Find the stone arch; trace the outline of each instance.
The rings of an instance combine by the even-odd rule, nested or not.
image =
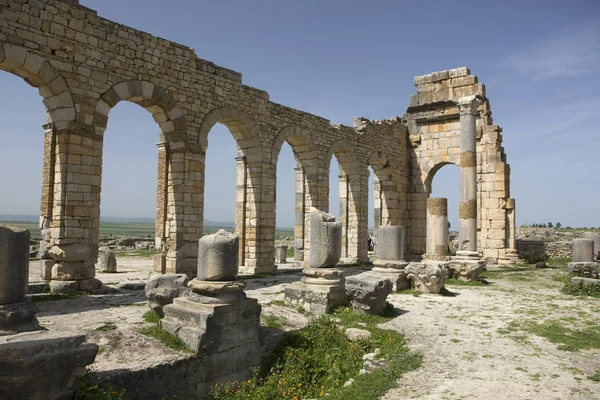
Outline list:
[[[169,93],[150,82],[139,80],[127,80],[115,84],[102,94],[96,103],[92,123],[95,133],[93,148],[102,148],[102,137],[107,127],[110,112],[120,101],[127,101],[137,104],[148,111],[158,125],[160,133],[160,142],[158,146],[158,160],[157,193],[155,240],[157,248],[157,257],[155,257],[155,270],[159,272],[191,272],[181,269],[182,260],[177,251],[186,244],[173,226],[183,227],[183,207],[174,200],[186,191],[184,181],[185,161],[179,157],[174,158],[172,154],[185,152],[185,144],[188,138],[187,121],[182,110]],[[100,203],[98,195],[97,204],[98,210],[96,214],[100,215]],[[169,176],[175,182],[181,183],[169,185]],[[98,194],[102,190],[98,186]]]
[[[365,177],[366,171],[359,170],[357,159],[353,147],[346,140],[338,140],[331,145],[326,155],[324,172],[328,178],[323,181],[328,181],[331,161],[334,156],[337,158],[340,168],[340,179],[339,183],[340,187],[340,220],[343,224],[342,251],[342,256],[346,261],[357,262],[363,252],[366,254],[366,247],[361,244],[359,240],[365,232],[361,232],[360,225],[367,220],[361,221],[362,210],[367,208],[361,207],[365,199],[362,199],[366,183]],[[366,170],[364,163],[362,169]],[[363,246],[365,251],[361,251]]]
[[[66,81],[51,64],[48,60],[31,50],[18,45],[6,42],[0,42],[0,69],[20,77],[29,85],[38,89],[46,110],[46,125],[44,125],[44,147],[40,215],[40,224],[42,232],[43,248],[50,248],[53,237],[64,236],[66,223],[65,208],[65,200],[66,194],[65,185],[66,177],[63,167],[61,182],[55,184],[55,173],[57,164],[61,162],[61,158],[57,152],[57,143],[63,143],[68,140],[69,129],[75,119],[76,113],[73,98]]]
[[[305,168],[312,167],[316,167],[318,157],[316,148],[307,129],[297,126],[287,126],[280,131],[274,140],[271,153],[271,163],[276,166],[283,142],[288,142],[292,148],[295,156],[299,164]]]
[[[350,175],[355,173],[357,169],[357,160],[354,152],[354,148],[346,141],[342,139],[333,143],[328,150],[325,160],[325,168],[328,172],[329,170],[332,158],[335,155],[340,165],[340,170],[343,174]]]
[[[303,261],[305,249],[309,246],[309,225],[308,217],[310,209],[316,202],[315,195],[318,191],[318,153],[308,130],[297,125],[289,125],[280,130],[275,138],[272,146],[270,168],[273,174],[275,184],[273,202],[276,203],[276,183],[278,158],[284,141],[291,145],[297,163],[295,185],[295,208],[294,239],[295,257],[297,261]],[[270,227],[273,231],[276,229],[274,224]],[[272,221],[276,221],[276,213]]]
[[[108,122],[108,116],[111,109],[121,101],[129,101],[139,105],[150,112],[159,126],[161,134],[161,141],[168,142],[183,141],[187,141],[187,122],[184,114],[182,110],[169,94],[162,89],[150,82],[137,80],[130,80],[117,83],[100,96],[95,108],[93,124],[96,130],[96,134],[102,135],[106,129]]]
[[[68,86],[65,80],[46,59],[34,52],[23,47],[13,44],[5,42],[0,42],[0,69],[14,74],[22,78],[30,85],[37,88],[42,98],[47,111],[47,122],[52,124],[58,129],[67,129],[69,125],[75,118],[75,109],[73,99]]]
[[[259,264],[272,262],[271,258],[271,247],[268,248],[262,244],[261,232],[266,228],[261,211],[263,204],[267,203],[266,195],[262,189],[263,177],[263,153],[257,128],[253,121],[243,112],[231,106],[225,106],[209,111],[201,124],[198,141],[202,154],[206,153],[208,146],[208,135],[213,126],[217,123],[221,123],[227,127],[235,140],[238,148],[239,157],[236,157],[237,165],[237,175],[235,225],[236,233],[239,237],[240,248],[239,255],[239,264],[243,271],[262,272]],[[201,191],[204,195],[204,186]]]
[[[249,163],[259,162],[263,159],[261,146],[257,128],[253,121],[242,111],[230,106],[223,106],[208,113],[201,124],[198,142],[203,150],[206,151],[208,144],[208,135],[213,126],[217,123],[221,123],[227,127],[236,141],[240,151]]]
[[[447,165],[456,165],[458,168],[458,163],[449,161],[444,161],[438,160],[437,162],[432,160],[429,164],[425,164],[429,167],[427,169],[422,171],[422,175],[426,178],[423,180],[427,196],[428,198],[432,191],[432,183],[435,176],[438,171],[443,167]]]

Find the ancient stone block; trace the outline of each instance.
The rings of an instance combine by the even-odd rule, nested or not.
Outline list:
[[[392,291],[392,283],[391,281],[376,274],[370,273],[362,273],[360,274],[351,276],[346,279],[346,293],[349,299],[350,303],[354,309],[369,314],[381,314],[384,310],[387,303],[387,297]]]
[[[95,267],[99,269],[105,273],[117,273],[117,262],[116,257],[114,253],[110,248],[106,247],[100,247],[98,254],[98,261]]]
[[[189,279],[186,274],[165,274],[161,275],[152,275],[145,286],[145,294],[148,299],[149,307],[159,315],[164,317],[163,308],[164,306],[172,303],[174,298],[189,296],[192,292],[187,286]]]
[[[583,262],[594,262],[594,241],[589,239],[573,239],[573,253],[572,260],[574,263]]]
[[[20,302],[24,301],[27,290],[29,266],[29,248],[30,234],[28,230],[19,228],[0,225],[0,305]]]
[[[481,273],[484,269],[486,265],[486,260],[453,260],[448,263],[448,268],[450,273],[458,279],[466,281],[478,281]]]
[[[568,265],[568,272],[573,275],[581,277],[598,278],[598,262],[569,262]]]
[[[238,236],[222,229],[215,234],[202,237],[198,242],[198,264],[197,275],[198,279],[203,280],[221,281],[222,280],[232,280],[237,276],[238,270],[238,262],[239,240]]]
[[[284,263],[286,262],[287,254],[287,246],[276,246],[275,249],[275,262],[278,263]]]
[[[311,218],[310,235],[310,241],[311,245],[310,250],[309,264],[311,268],[323,268],[336,266],[339,261],[341,256],[342,236],[342,222],[335,222],[335,216],[316,209],[312,209],[310,214]]]
[[[86,343],[85,335],[47,331],[41,332],[0,337],[0,358],[2,367],[0,377],[0,398],[7,400],[60,400],[72,398],[72,386],[75,378],[84,375],[86,366],[92,364],[98,351],[98,345]]]
[[[415,262],[410,263],[406,268],[407,277],[412,280],[416,288],[422,293],[439,294],[444,287],[444,282],[448,275],[447,264],[432,261],[419,263]]]

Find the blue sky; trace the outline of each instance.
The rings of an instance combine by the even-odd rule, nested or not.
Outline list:
[[[600,226],[600,126],[595,118],[600,115],[600,1],[463,1],[459,3],[443,1],[293,1],[289,0],[227,1],[81,0],[82,4],[98,11],[99,15],[195,48],[198,56],[242,73],[246,84],[268,91],[273,101],[320,115],[336,123],[351,125],[353,116],[381,119],[405,113],[410,93],[414,93],[413,76],[466,65],[486,84],[495,122],[503,127],[504,146],[512,168],[511,191],[517,202],[517,223],[553,222],[574,226]],[[120,104],[111,111],[105,142],[102,214],[106,216],[154,216],[158,130],[149,113],[133,104]],[[0,213],[33,214],[39,211],[44,109],[37,91],[9,73],[0,73],[2,127],[0,153]],[[226,129],[218,125],[210,132],[207,162],[206,220],[233,220],[235,192],[235,143]],[[290,226],[293,222],[293,156],[290,148],[285,144],[278,164],[278,226]],[[435,176],[433,196],[449,197],[451,225],[456,226],[458,199],[458,168],[446,166]],[[337,212],[337,186],[331,185],[332,211]],[[332,165],[332,178],[338,175],[335,161]]]

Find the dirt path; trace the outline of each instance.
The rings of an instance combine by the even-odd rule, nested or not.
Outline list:
[[[529,322],[538,323],[550,320],[558,320],[575,329],[600,325],[600,299],[582,299],[560,294],[561,284],[550,279],[557,272],[550,269],[520,273],[511,273],[499,279],[491,280],[492,284],[486,287],[448,286],[456,297],[396,295],[391,296],[391,303],[406,312],[383,326],[403,332],[410,341],[410,347],[424,355],[423,367],[407,374],[399,382],[399,388],[389,391],[384,400],[417,398],[422,399],[600,399],[600,384],[586,378],[600,368],[600,350],[582,350],[575,352],[558,350],[558,345],[520,328]]]

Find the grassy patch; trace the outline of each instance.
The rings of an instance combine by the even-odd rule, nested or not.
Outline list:
[[[90,293],[84,292],[76,292],[74,293],[65,294],[61,293],[45,293],[37,295],[31,297],[32,302],[36,303],[41,302],[61,300],[70,299],[76,298],[88,295]]]
[[[407,289],[403,289],[395,292],[395,294],[413,295],[413,296],[417,297],[421,295],[421,294],[418,289],[414,288],[409,288]]]
[[[571,281],[570,276],[564,279],[564,286],[561,290],[561,292],[569,295],[580,296],[587,296],[591,297],[600,298],[600,285],[586,285],[579,283],[573,284]]]
[[[162,329],[161,325],[155,324],[150,326],[141,328],[139,332],[145,335],[150,336],[158,340],[166,346],[172,349],[190,353],[194,352],[178,337]]]
[[[265,315],[263,318],[264,322],[267,327],[274,328],[279,328],[283,327],[285,323],[284,319],[278,316],[272,315]]]
[[[377,324],[389,320],[393,313],[392,309],[387,310],[387,316],[370,316],[358,313],[347,308],[336,311],[332,318],[325,316],[312,321],[303,329],[286,334],[279,347],[266,363],[266,368],[249,381],[216,386],[212,394],[214,399],[278,399],[282,398],[299,399],[322,397],[326,395],[328,399],[361,400],[374,400],[379,398],[396,385],[396,381],[404,372],[418,368],[421,362],[421,357],[410,352],[402,336],[398,333],[377,328]],[[368,374],[357,374],[363,365],[362,356],[379,348],[378,356],[386,360],[387,367],[378,369]],[[342,326],[369,330],[372,334],[370,339],[355,342],[351,342],[346,338]],[[356,381],[348,387],[342,386],[351,378]]]
[[[142,317],[145,322],[152,323],[157,323],[163,318],[151,310],[149,310],[145,312]]]
[[[159,322],[162,318],[151,310],[150,310],[143,314],[144,321],[152,324],[152,325],[141,328],[140,333],[154,338],[158,340],[166,346],[172,349],[185,352],[193,353],[193,351],[178,337],[162,329]]]
[[[122,399],[126,391],[125,389],[121,390],[116,389],[113,385],[104,385],[96,383],[92,383],[88,372],[82,377],[77,379],[75,386],[75,390],[73,394],[73,400],[117,400]]]
[[[596,382],[600,382],[600,370],[596,370],[596,372],[588,377],[589,379]]]
[[[456,278],[452,277],[454,278],[447,279],[444,283],[445,285],[466,286],[486,286],[490,284],[487,280],[483,279],[475,281],[470,281],[460,280]]]
[[[285,302],[282,300],[274,300],[267,304],[268,305],[285,306]]]
[[[117,326],[113,323],[105,323],[104,325],[95,329],[97,331],[101,331],[105,332],[112,331],[117,329]]]
[[[578,329],[573,329],[566,327],[562,321],[556,320],[552,320],[541,323],[530,322],[519,324],[520,328],[527,332],[531,333],[544,338],[553,343],[558,344],[558,349],[568,351],[577,351],[581,349],[596,349],[600,348],[600,327],[596,326],[589,326]]]

